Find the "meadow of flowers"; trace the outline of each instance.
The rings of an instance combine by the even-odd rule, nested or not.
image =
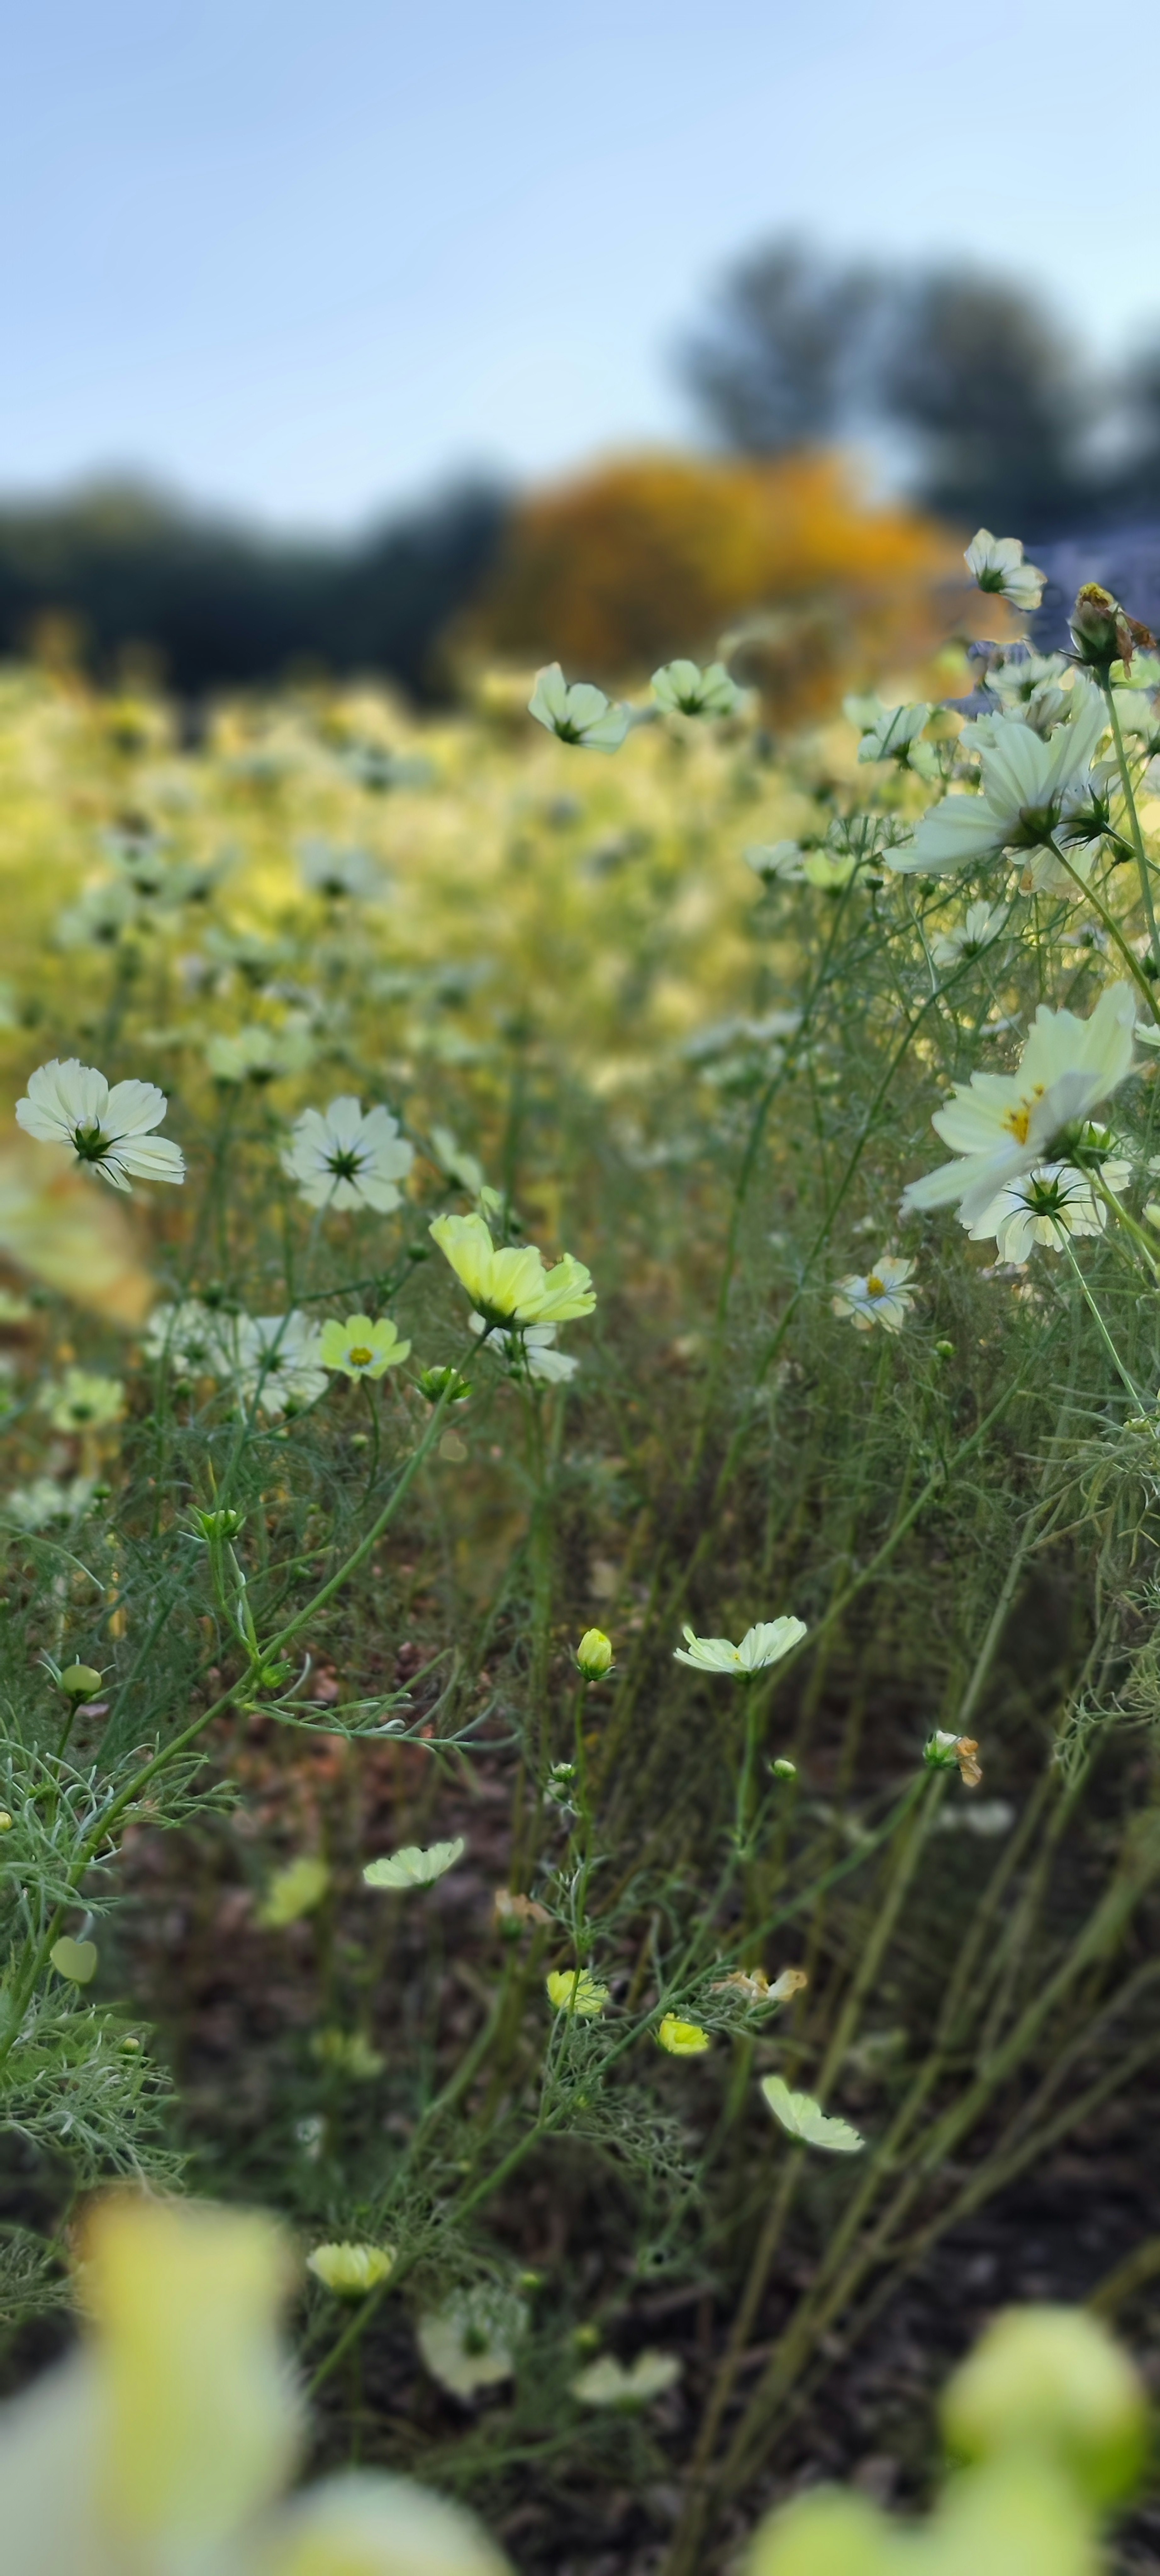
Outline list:
[[[274,2569],[291,2576],[659,2569],[886,2572],[920,2547],[857,2497],[776,2511],[830,2374],[937,2246],[1146,2084],[1160,2052],[1157,1533],[1160,1526],[1160,929],[1160,659],[1127,608],[1081,592],[1066,656],[1018,640],[1042,584],[1016,541],[979,532],[966,563],[1006,640],[946,649],[786,737],[722,662],[672,661],[622,703],[559,670],[484,678],[465,712],[419,726],[380,693],[307,686],[199,715],[31,668],[0,679],[0,860],[8,893],[0,1036],[12,1113],[0,1141],[4,1695],[1,2300],[13,2390],[65,2339],[71,2275],[98,2339],[0,2415],[22,2553],[12,2569]],[[950,2447],[977,2463],[924,2532],[922,2567],[998,2566],[1008,2526],[1041,2534],[1015,2566],[1092,2567],[1096,2520],[1140,2471],[1139,2386],[1094,2325],[1029,2319],[1046,2345],[984,2345],[947,2400]],[[297,2426],[272,2328],[279,2290],[324,2465],[360,2477],[281,2508]],[[46,2463],[68,2457],[56,2523],[42,2519]],[[1056,2390],[1025,2426],[1009,2387]]]

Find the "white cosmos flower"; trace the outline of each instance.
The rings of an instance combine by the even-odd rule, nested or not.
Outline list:
[[[806,1633],[806,1624],[792,1615],[783,1615],[774,1621],[757,1623],[748,1630],[738,1646],[723,1638],[698,1638],[690,1626],[684,1625],[685,1648],[675,1650],[675,1658],[701,1671],[727,1674],[735,1678],[745,1678],[778,1662]]]
[[[144,1356],[153,1362],[165,1360],[178,1380],[219,1373],[221,1365],[221,1318],[195,1298],[175,1303],[163,1303],[154,1308],[148,1320],[143,1347]]]
[[[717,661],[704,668],[690,659],[676,659],[653,673],[651,684],[654,696],[663,712],[718,718],[733,715],[742,702],[744,694],[732,678],[723,662]]]
[[[325,1393],[329,1378],[320,1360],[321,1330],[297,1309],[287,1315],[255,1318],[245,1315],[233,1319],[233,1346],[234,1368],[240,1396],[248,1408],[256,1401],[261,1412],[278,1419],[288,1409],[299,1411]]]
[[[130,1176],[180,1184],[186,1171],[179,1146],[150,1132],[161,1124],[168,1106],[165,1095],[153,1084],[128,1079],[110,1087],[103,1074],[72,1059],[44,1064],[29,1076],[27,1095],[16,1103],[16,1118],[21,1127],[37,1140],[71,1147],[77,1160],[95,1169],[114,1189],[129,1192]]]
[[[602,690],[590,683],[567,684],[558,661],[538,671],[528,710],[544,727],[564,742],[611,752],[622,745],[630,726],[629,708],[612,703]]]
[[[298,856],[302,879],[307,888],[333,900],[371,897],[382,890],[381,873],[371,855],[360,848],[337,849],[322,837],[311,837],[300,844]]]
[[[399,1133],[398,1123],[388,1109],[378,1105],[363,1113],[359,1099],[345,1094],[331,1102],[325,1112],[307,1108],[295,1122],[290,1143],[282,1152],[283,1169],[298,1183],[300,1194],[310,1206],[343,1209],[368,1207],[385,1214],[401,1205],[401,1195],[396,1183],[410,1171],[414,1149]]]
[[[959,1202],[961,1223],[972,1227],[1006,1187],[1053,1159],[1052,1144],[1109,1098],[1131,1071],[1135,1002],[1130,986],[1108,986],[1088,1020],[1041,1004],[1014,1075],[975,1073],[967,1084],[956,1084],[951,1101],[933,1117],[932,1125],[959,1158],[909,1185],[903,1196],[904,1213]]]
[[[558,1327],[554,1324],[526,1326],[517,1337],[493,1331],[491,1337],[492,1347],[498,1344],[514,1373],[519,1374],[517,1343],[522,1344],[528,1376],[545,1383],[565,1383],[574,1376],[579,1364],[578,1359],[555,1348]],[[475,1312],[469,1316],[469,1329],[478,1336],[484,1334],[488,1328],[483,1318]]]
[[[1034,1244],[1060,1249],[1065,1236],[1088,1236],[1101,1234],[1107,1223],[1107,1206],[1096,1193],[1089,1174],[1065,1162],[1044,1163],[1003,1189],[970,1228],[971,1240],[983,1241],[994,1237],[1002,1262],[1023,1262]],[[1110,1189],[1121,1189],[1130,1178],[1131,1166],[1125,1162],[1107,1162],[1102,1175]]]
[[[939,874],[992,862],[1012,851],[1052,851],[1055,833],[1066,827],[1067,815],[1092,792],[1091,760],[1108,718],[1098,691],[1082,683],[1070,693],[1076,708],[1070,722],[1056,727],[1046,742],[1026,723],[1006,720],[997,727],[994,740],[982,749],[982,783],[979,793],[952,794],[921,818],[910,846],[886,853],[886,864],[897,872]]]
[[[899,766],[908,767],[930,780],[937,779],[939,772],[938,756],[934,746],[919,740],[933,711],[929,703],[915,702],[878,710],[872,722],[864,728],[858,752],[859,763],[895,761]]]
[[[0,1505],[0,1513],[28,1532],[35,1533],[54,1524],[65,1525],[82,1517],[89,1507],[95,1488],[95,1479],[83,1475],[61,1481],[46,1475],[34,1479],[29,1486],[11,1490]]]
[[[1039,568],[1025,562],[1022,542],[1014,538],[995,538],[987,528],[980,528],[965,551],[964,558],[981,592],[1001,594],[1016,609],[1029,613],[1039,608],[1047,577]]]
[[[853,1275],[840,1280],[831,1302],[834,1314],[849,1318],[857,1329],[866,1332],[879,1325],[892,1332],[898,1332],[905,1322],[915,1294],[906,1284],[915,1269],[914,1262],[883,1254],[865,1277]]]
[[[956,926],[934,934],[930,942],[931,957],[936,966],[949,969],[962,960],[976,957],[994,944],[1005,928],[1009,917],[1008,906],[991,906],[984,898],[970,905],[962,922]]]

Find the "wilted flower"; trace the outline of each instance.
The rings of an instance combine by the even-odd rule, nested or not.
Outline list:
[[[973,1788],[982,1781],[982,1769],[977,1759],[978,1751],[977,1740],[936,1729],[923,1747],[924,1764],[931,1769],[958,1768],[964,1785]]]
[[[16,1103],[16,1119],[24,1130],[39,1141],[71,1147],[76,1159],[94,1169],[116,1189],[128,1192],[132,1177],[174,1183],[183,1182],[185,1166],[179,1146],[169,1140],[150,1135],[167,1113],[166,1096],[154,1085],[130,1079],[110,1087],[103,1073],[72,1060],[50,1062],[30,1074],[26,1095]]]
[[[670,2013],[662,2018],[656,2034],[659,2045],[669,2053],[680,2056],[698,2055],[705,2052],[711,2045],[709,2034],[699,2025],[684,2020]]]
[[[39,1401],[54,1428],[64,1432],[89,1432],[106,1427],[119,1420],[123,1414],[125,1389],[122,1380],[70,1366],[57,1386],[48,1388]]]
[[[598,687],[587,683],[566,684],[559,662],[539,670],[528,709],[543,726],[564,742],[611,752],[620,747],[629,731],[630,715],[626,706],[614,705]]]
[[[689,1625],[684,1626],[685,1648],[675,1650],[675,1658],[701,1671],[727,1674],[735,1678],[746,1679],[778,1662],[807,1633],[806,1624],[794,1616],[784,1614],[774,1621],[758,1623],[750,1628],[737,1646],[722,1638],[698,1638]]]
[[[744,693],[733,680],[724,663],[718,660],[703,669],[692,660],[678,658],[654,672],[651,684],[655,699],[665,713],[679,713],[689,716],[730,717],[743,702]]]
[[[429,2372],[455,2396],[469,2401],[479,2389],[496,2385],[513,2375],[516,2349],[527,2325],[527,2307],[514,2294],[488,2285],[458,2292],[443,2304],[420,2319],[415,2332],[420,2354]]]
[[[610,1639],[600,1629],[592,1628],[583,1634],[576,1652],[577,1667],[583,1678],[590,1683],[604,1679],[612,1668],[613,1648]]]
[[[1135,649],[1154,647],[1156,639],[1148,627],[1130,616],[1107,589],[1094,581],[1081,587],[1069,622],[1076,659],[1106,679],[1115,660],[1122,663],[1125,676],[1130,672]]]
[[[1006,927],[1009,917],[1009,907],[1001,905],[993,906],[983,898],[970,904],[961,924],[933,934],[930,943],[931,956],[936,966],[946,969],[978,956],[994,945]]]
[[[611,2355],[605,2355],[585,2367],[571,2383],[571,2394],[580,2403],[588,2406],[632,2409],[648,2403],[669,2390],[680,2379],[682,2366],[677,2356],[647,2349],[640,2352],[627,2367]]]
[[[549,1973],[545,1981],[548,1998],[554,2010],[573,2013],[582,2018],[594,2018],[601,2014],[610,1997],[610,1990],[586,1970],[567,1969]]]
[[[400,1364],[410,1353],[411,1341],[401,1339],[393,1320],[384,1319],[374,1322],[362,1313],[347,1318],[344,1324],[331,1319],[323,1324],[318,1345],[320,1366],[329,1371],[338,1371],[352,1378],[380,1379],[389,1367]]]
[[[960,1222],[972,1227],[1006,1187],[1050,1159],[1053,1142],[1107,1099],[1131,1071],[1135,1000],[1127,984],[1108,986],[1087,1021],[1041,1004],[1014,1075],[973,1074],[968,1084],[956,1084],[951,1102],[931,1121],[959,1159],[909,1185],[903,1196],[904,1210],[927,1209],[959,1201]]]
[[[597,1301],[588,1269],[568,1253],[549,1269],[536,1246],[496,1248],[484,1218],[475,1214],[465,1217],[447,1215],[433,1219],[429,1231],[468,1292],[474,1307],[486,1323],[499,1328],[561,1322],[591,1313]]]
[[[394,2247],[342,2241],[318,2245],[306,2258],[306,2268],[336,2296],[359,2300],[389,2277],[396,2259]]]
[[[789,2000],[809,1985],[808,1972],[797,1968],[786,1969],[772,1982],[762,1967],[736,1969],[715,1983],[712,1992],[734,1991],[751,2004],[780,2003]]]
[[[329,1867],[319,1856],[302,1854],[275,1873],[256,1912],[255,1920],[263,1930],[285,1929],[317,1908],[326,1894],[330,1881]]]
[[[850,1318],[857,1330],[865,1332],[879,1325],[891,1332],[898,1332],[905,1322],[913,1301],[914,1291],[906,1285],[914,1271],[915,1263],[884,1253],[865,1276],[851,1275],[840,1280],[831,1302],[834,1314]]]
[[[1057,851],[1056,835],[1068,838],[1068,818],[1093,794],[1092,756],[1109,719],[1097,691],[1078,686],[1071,694],[1076,710],[1067,723],[1056,726],[1046,741],[1025,723],[1003,723],[981,757],[982,781],[979,793],[951,794],[921,818],[910,845],[886,852],[886,863],[894,872],[937,875],[998,860],[1010,852]]]
[[[363,1113],[358,1098],[346,1094],[331,1102],[325,1112],[307,1108],[295,1122],[289,1144],[282,1152],[282,1164],[309,1206],[341,1209],[369,1207],[383,1214],[400,1206],[401,1193],[395,1184],[410,1171],[414,1148],[400,1135],[397,1119],[381,1104]]]
[[[980,590],[986,593],[999,594],[1020,612],[1030,613],[1038,609],[1047,577],[1045,573],[1025,561],[1022,542],[1014,538],[995,538],[988,529],[980,528],[965,553],[965,560]]]

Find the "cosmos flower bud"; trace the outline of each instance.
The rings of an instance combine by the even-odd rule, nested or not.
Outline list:
[[[213,1510],[194,1510],[192,1516],[197,1530],[206,1541],[212,1543],[230,1541],[238,1535],[244,1526],[246,1516],[239,1511],[224,1508]]]
[[[774,1777],[780,1780],[787,1781],[797,1777],[797,1765],[787,1757],[778,1757],[770,1765],[771,1771]]]
[[[395,2249],[389,2246],[379,2247],[364,2243],[337,2242],[319,2245],[306,2257],[306,2268],[336,2296],[359,2299],[388,2278],[395,2262]]]
[[[430,1367],[421,1372],[417,1380],[418,1389],[431,1404],[437,1404],[445,1395],[449,1403],[461,1403],[471,1394],[471,1384],[453,1366]]]
[[[606,1677],[613,1665],[613,1649],[610,1639],[596,1627],[585,1632],[576,1651],[576,1661],[579,1672],[586,1682],[594,1683]]]
[[[93,1698],[101,1688],[102,1674],[95,1668],[83,1663],[73,1663],[60,1674],[60,1686],[63,1693],[73,1702],[81,1703]]]
[[[1113,662],[1119,660],[1128,674],[1135,648],[1149,649],[1156,641],[1148,627],[1128,615],[1112,593],[1095,582],[1081,586],[1070,621],[1075,659],[1106,678]]]

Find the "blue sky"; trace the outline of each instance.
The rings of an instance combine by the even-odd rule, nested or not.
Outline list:
[[[688,436],[692,420],[667,362],[716,273],[755,238],[794,225],[837,250],[968,253],[1036,279],[1105,352],[1160,318],[1160,222],[1154,210],[1155,120],[1160,84],[1160,12],[1134,11],[1107,43],[1090,0],[1008,0],[1000,12],[931,9],[928,0],[716,0],[564,0],[566,5],[370,0],[44,0],[7,18],[0,433],[0,491],[41,491],[95,469],[139,467],[190,495],[279,521],[341,528],[470,467],[543,477],[607,447]]]

